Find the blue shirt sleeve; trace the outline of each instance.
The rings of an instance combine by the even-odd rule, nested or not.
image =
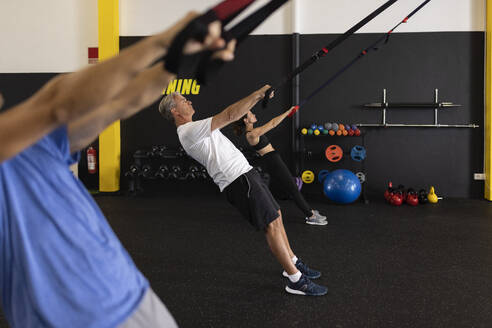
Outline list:
[[[75,152],[77,153],[70,154],[70,145],[68,137],[68,130],[65,125],[55,130],[45,138],[49,146],[47,147],[52,148],[52,151],[56,151],[59,155],[61,160],[63,160],[67,165],[71,165],[77,163],[80,159],[80,152]]]

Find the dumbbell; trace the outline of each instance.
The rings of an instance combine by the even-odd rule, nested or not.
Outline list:
[[[181,167],[177,165],[171,166],[170,177],[174,179],[178,179],[181,176],[182,172]]]
[[[135,164],[132,164],[129,169],[129,170],[125,175],[125,176],[129,176],[133,177],[138,175],[140,170],[139,166]]]
[[[203,179],[208,179],[209,177],[208,173],[205,167],[202,166],[201,169],[201,175]]]
[[[198,167],[194,166],[190,166],[188,172],[187,177],[193,180],[197,178],[201,175],[201,172],[199,172]]]
[[[177,151],[177,156],[179,157],[183,157],[187,156],[187,155],[183,147],[180,146]]]
[[[142,150],[138,150],[133,154],[133,158],[136,159],[144,159],[148,157],[150,152],[149,152]]]
[[[145,178],[150,178],[152,175],[152,167],[149,165],[147,164],[143,166],[141,171],[140,174],[142,176]]]
[[[164,156],[165,151],[166,153],[167,147],[163,145],[160,146],[156,146],[158,147],[158,149],[155,153],[156,158],[157,157],[159,157],[163,158]]]
[[[155,176],[164,179],[168,179],[169,177],[169,168],[165,165],[160,165],[160,166],[156,173],[155,172]]]
[[[152,146],[151,150],[147,152],[147,156],[151,157],[155,157],[159,155],[159,153],[160,149],[158,145],[153,145],[155,146]]]

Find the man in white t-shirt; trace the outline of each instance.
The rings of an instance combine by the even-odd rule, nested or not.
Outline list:
[[[192,117],[195,112],[190,101],[177,92],[164,97],[159,106],[160,113],[168,120],[176,125],[179,139],[186,153],[206,167],[207,171],[221,191],[225,191],[228,201],[258,230],[263,230],[271,250],[284,269],[283,275],[289,279],[285,290],[293,294],[319,296],[327,293],[327,288],[313,283],[310,279],[320,278],[321,273],[308,267],[296,257],[290,247],[282,220],[282,215],[278,204],[256,170],[252,168],[242,153],[221,133],[220,129],[243,117],[257,102],[265,97],[265,92],[271,87],[267,85],[231,105],[217,115],[203,120],[193,121]]]

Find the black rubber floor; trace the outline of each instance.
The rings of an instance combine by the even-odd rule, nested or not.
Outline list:
[[[181,196],[145,198],[103,197],[96,198],[117,234],[155,290],[171,311],[181,327],[379,327],[492,327],[492,203],[476,200],[446,200],[436,205],[397,208],[381,203],[334,206],[318,203],[314,206],[329,217],[329,225],[322,227],[305,225],[299,211],[288,201],[281,201],[287,232],[294,250],[306,263],[324,272],[319,282],[330,288],[327,297],[310,297],[289,295],[284,290],[285,282],[281,276],[281,269],[269,252],[263,235],[254,231],[222,198],[211,195],[186,199]],[[0,327],[6,327],[5,323],[0,318]]]

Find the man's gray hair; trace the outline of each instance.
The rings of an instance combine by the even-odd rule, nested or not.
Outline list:
[[[174,123],[174,118],[172,114],[171,109],[176,107],[176,104],[174,99],[175,95],[179,95],[181,93],[177,92],[173,92],[173,93],[166,95],[161,101],[159,105],[159,111],[162,116],[167,120],[173,123]]]

